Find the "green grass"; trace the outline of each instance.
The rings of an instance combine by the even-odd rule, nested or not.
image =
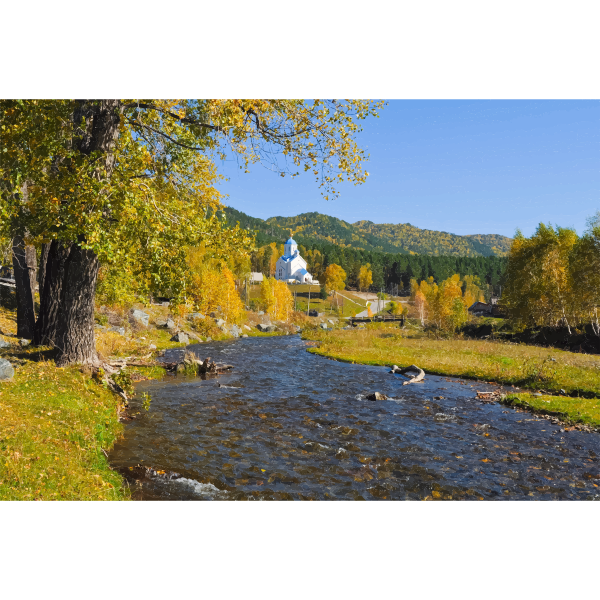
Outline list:
[[[261,332],[254,328],[250,331],[244,332],[250,337],[274,337],[278,336],[285,335],[284,331],[279,330],[272,332]]]
[[[510,394],[501,400],[503,404],[520,407],[533,412],[555,416],[569,423],[579,424],[579,423],[595,427],[600,427],[600,401],[597,399],[545,395],[539,396],[534,396],[530,394]]]
[[[9,353],[5,351],[0,355],[17,365],[15,376],[12,381],[0,382],[0,500],[123,500],[130,497],[120,475],[110,469],[105,453],[122,433],[123,428],[118,418],[119,398],[76,368],[58,368],[47,358],[47,354],[36,349]]]
[[[316,329],[303,331],[303,337],[318,342],[318,346],[308,349],[313,353],[347,362],[386,366],[395,364],[401,367],[415,364],[424,369],[427,373],[496,382],[529,390],[543,391],[547,395],[539,403],[537,398],[529,405],[547,409],[553,408],[577,422],[594,424],[600,407],[600,357],[554,349],[492,341],[455,339],[432,339],[421,336],[407,337],[405,332],[385,324],[373,324],[364,329],[324,331]],[[563,389],[565,397],[555,397]]]

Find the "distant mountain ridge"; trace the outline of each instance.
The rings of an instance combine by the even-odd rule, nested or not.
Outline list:
[[[498,234],[477,234],[462,236],[445,232],[418,228],[408,223],[402,224],[377,224],[370,221],[359,221],[355,223],[349,223],[340,219],[316,212],[305,213],[292,217],[274,217],[264,220],[249,216],[230,207],[226,207],[223,211],[229,223],[233,225],[238,221],[242,227],[259,232],[259,244],[275,241],[282,242],[292,232],[297,242],[302,243],[313,241],[325,242],[344,247],[399,254],[420,254],[436,256],[504,256],[508,253],[512,239]]]

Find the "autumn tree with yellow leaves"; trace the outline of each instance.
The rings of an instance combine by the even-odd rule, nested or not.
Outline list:
[[[362,120],[381,109],[382,102],[334,100],[257,100],[68,99],[64,100],[0,100],[3,154],[0,163],[0,237],[15,240],[15,252],[36,257],[28,248],[40,247],[41,265],[40,311],[36,321],[31,288],[25,275],[33,265],[18,273],[17,293],[22,300],[18,313],[37,342],[57,347],[57,362],[62,365],[75,363],[98,364],[94,336],[94,300],[101,264],[118,264],[130,252],[140,258],[139,266],[131,261],[132,275],[147,273],[156,288],[172,288],[177,302],[185,288],[186,249],[206,241],[217,253],[232,240],[251,247],[249,232],[224,227],[216,215],[220,197],[214,185],[217,175],[214,161],[235,153],[246,171],[254,163],[263,163],[280,175],[295,177],[301,172],[312,172],[325,198],[338,196],[338,184],[345,181],[360,185],[368,175],[363,166],[366,157],[355,140]]]
[[[414,302],[417,314],[423,326],[429,324],[442,331],[455,331],[468,321],[468,309],[474,302],[473,298],[483,298],[483,292],[477,287],[478,279],[469,275],[462,280],[457,273],[438,284],[435,282],[433,277],[418,283],[414,279],[410,281],[411,299]]]
[[[527,327],[545,326],[550,327],[565,326],[570,333],[574,327],[591,324],[596,334],[600,335],[598,316],[600,304],[600,225],[591,218],[587,232],[580,238],[573,229],[540,224],[534,234],[528,239],[518,231],[510,251],[501,303],[516,326]]]
[[[233,272],[226,266],[208,266],[197,273],[192,273],[192,285],[189,292],[189,296],[197,310],[203,313],[208,313],[219,310],[226,320],[232,323],[240,324],[245,316],[244,306],[236,287]]]
[[[345,289],[346,273],[342,267],[336,264],[330,264],[326,269],[324,274],[325,280],[325,286],[328,291],[340,291]]]
[[[373,281],[372,276],[372,272],[370,268],[370,264],[367,264],[360,267],[358,278],[358,282],[360,291],[367,289],[372,285]]]
[[[288,322],[294,307],[294,300],[287,284],[283,281],[278,280],[272,277],[262,279],[260,290],[260,298],[263,309],[268,315],[276,319]]]

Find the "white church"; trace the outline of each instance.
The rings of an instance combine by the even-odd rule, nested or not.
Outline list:
[[[275,278],[281,280],[290,282],[307,283],[315,283],[312,278],[311,274],[306,271],[307,262],[300,256],[296,242],[291,237],[285,242],[284,249],[284,255],[279,258],[276,264],[276,271]]]

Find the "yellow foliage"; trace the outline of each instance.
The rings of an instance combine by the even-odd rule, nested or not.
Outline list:
[[[287,322],[293,310],[293,297],[286,283],[271,277],[269,278],[264,278],[260,288],[260,296],[262,305],[265,312],[274,319],[282,320]]]
[[[371,286],[373,282],[372,277],[372,272],[370,268],[370,264],[360,266],[359,277],[358,275],[359,288],[362,290],[367,289]]]
[[[325,273],[325,286],[328,291],[340,291],[345,289],[346,273],[342,267],[336,264],[331,264],[326,268]]]
[[[474,276],[467,276],[462,280],[459,274],[455,274],[438,285],[432,277],[422,281],[418,285],[415,279],[410,281],[411,291],[411,297],[415,303],[417,314],[423,326],[427,321],[435,325],[438,329],[452,331],[464,324],[468,319],[468,309],[476,300],[483,300],[483,293],[478,286],[480,280]]]
[[[192,287],[190,291],[190,295],[197,310],[204,313],[220,310],[224,317],[231,323],[241,323],[245,315],[244,306],[235,285],[233,274],[227,266],[217,267],[208,265],[200,271],[192,273]]]

